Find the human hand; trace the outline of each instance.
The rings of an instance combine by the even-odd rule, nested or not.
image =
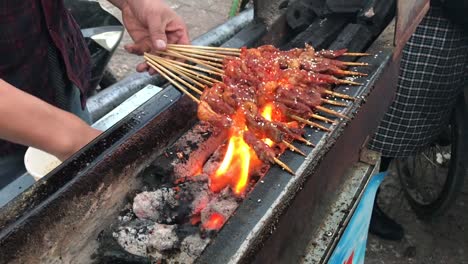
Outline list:
[[[167,43],[172,44],[190,44],[186,26],[182,19],[165,3],[161,0],[131,0],[122,3],[121,8],[124,25],[135,43],[124,46],[128,52],[142,56],[144,52],[151,52],[165,50]],[[137,71],[142,72],[148,70],[151,75],[155,71],[145,63],[142,63],[137,66]]]
[[[97,137],[103,132],[93,128],[87,125],[86,123],[76,120],[77,122],[72,129],[67,135],[67,137],[61,138],[64,140],[58,140],[60,141],[55,147],[51,149],[51,154],[52,154],[62,161],[66,160],[85,146]]]

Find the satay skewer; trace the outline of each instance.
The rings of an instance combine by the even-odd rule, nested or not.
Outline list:
[[[343,65],[350,66],[369,66],[369,64],[364,62],[342,62]]]
[[[345,99],[354,101],[357,99],[353,97],[345,94],[339,93],[329,90],[324,90],[324,94],[325,93],[332,96]]]
[[[313,127],[315,127],[327,132],[331,132],[331,130],[321,125],[306,119],[300,117],[295,115],[290,115],[289,117],[299,122],[309,125]]]
[[[236,48],[230,48],[218,47],[204,46],[186,45],[174,44],[170,44],[169,43],[168,48],[172,48],[176,49],[177,48],[182,49],[180,48],[189,49],[199,50],[220,51],[226,51],[236,53],[240,53],[242,49]],[[347,52],[342,55],[343,56],[351,56],[360,57],[365,56],[369,56],[372,55],[368,53],[354,52]]]
[[[162,76],[166,79],[172,84],[177,87],[180,91],[187,95],[194,101],[198,104],[200,103],[200,100],[194,96],[189,92],[181,85],[164,73],[157,65],[150,61],[148,61],[148,64],[154,69]]]
[[[348,105],[345,103],[339,102],[331,100],[321,98],[323,99],[320,100],[324,103],[331,105],[346,107]]]
[[[294,176],[295,176],[295,174],[293,170],[291,169],[284,163],[277,158],[275,157],[273,157],[274,162],[284,169],[285,170]]]
[[[223,76],[224,75],[224,71],[212,65],[209,62],[190,57],[173,51],[169,51],[165,52],[161,51],[157,51],[158,54],[172,57],[176,57],[182,59],[183,59],[202,65],[212,70],[212,74],[217,74],[215,75]]]
[[[288,147],[291,151],[296,152],[303,156],[306,156],[306,154],[292,144],[284,140],[281,142]]]
[[[318,110],[329,114],[332,115],[348,120],[351,119],[345,115],[344,115],[340,113],[324,107],[320,106],[314,106],[316,107],[314,108]]]
[[[308,117],[312,118],[325,122],[334,124],[336,122],[330,119],[319,115],[314,113],[312,113],[308,115],[310,116]]]
[[[189,73],[183,71],[175,67],[176,65],[171,64],[166,62],[162,60],[154,60],[157,62],[168,69],[177,74],[187,81],[192,82],[203,90],[206,86],[207,85],[202,83],[198,81],[197,80],[197,76],[194,76]],[[201,79],[202,81],[204,80],[202,79]]]

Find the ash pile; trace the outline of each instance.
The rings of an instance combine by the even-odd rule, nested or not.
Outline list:
[[[261,167],[252,172],[251,180],[241,193],[236,193],[232,187],[225,184],[213,183],[210,176],[220,166],[227,146],[222,144],[227,135],[225,131],[214,131],[210,125],[200,122],[185,134],[150,165],[142,174],[145,183],[141,191],[129,197],[129,201],[114,224],[102,232],[99,238],[100,245],[95,259],[101,263],[161,263],[193,263],[202,253],[205,248],[237,208],[249,189],[267,172],[268,166]]]

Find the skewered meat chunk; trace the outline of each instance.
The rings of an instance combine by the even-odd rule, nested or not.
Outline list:
[[[274,151],[265,143],[261,140],[256,137],[255,134],[249,131],[245,131],[243,134],[244,141],[254,150],[258,158],[264,162],[269,163],[275,163],[274,159],[276,155]]]

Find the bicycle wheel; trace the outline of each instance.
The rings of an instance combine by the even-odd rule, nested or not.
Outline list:
[[[464,101],[461,97],[455,108],[449,124],[447,130],[450,136],[449,141],[445,138],[438,140],[424,151],[414,156],[403,159],[395,160],[400,181],[406,197],[413,210],[420,219],[428,220],[441,215],[452,205],[463,186],[464,178],[466,174],[466,159],[468,146],[466,110]]]

